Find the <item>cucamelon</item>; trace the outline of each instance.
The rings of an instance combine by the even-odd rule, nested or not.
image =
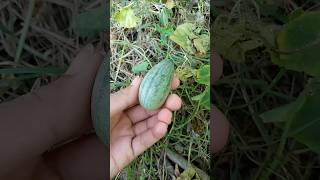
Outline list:
[[[139,101],[141,106],[148,110],[153,110],[157,109],[163,105],[170,91],[170,89],[174,73],[174,65],[172,61],[168,59],[166,60],[161,61],[149,70],[142,81],[139,90]]]

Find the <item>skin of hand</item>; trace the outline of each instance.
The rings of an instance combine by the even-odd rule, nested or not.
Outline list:
[[[213,105],[213,109],[211,111],[211,119],[213,122],[213,126],[210,126],[214,129],[212,130],[211,131],[211,137],[213,137],[213,145],[211,146],[214,153],[218,152],[226,145],[228,137],[229,131],[229,124],[226,118],[221,111],[214,106]],[[222,74],[223,64],[222,60],[218,53],[214,50],[213,49],[212,56],[213,76],[213,83],[214,83],[220,78]]]
[[[92,124],[90,114],[90,103],[91,91],[97,70],[102,61],[103,57],[100,52],[102,50],[95,49],[91,44],[80,50],[80,51],[71,64],[67,71],[57,80],[49,84],[27,94],[19,97],[11,101],[0,104],[0,143],[0,179],[20,180],[25,179],[35,180],[39,179],[54,180],[68,179],[69,180],[86,180],[90,179],[94,180],[107,179],[107,167],[108,163],[107,152],[107,147],[102,144],[95,135],[83,135],[92,129]],[[48,151],[52,146],[79,136],[76,140],[62,145],[52,150]]]
[[[139,86],[142,80],[140,77],[136,77],[132,82],[130,86],[115,93],[110,95],[110,113],[111,119],[110,126],[111,132],[110,143],[110,176],[113,177],[119,172],[140,154],[146,150],[159,140],[166,134],[168,126],[171,122],[172,115],[172,111],[176,111],[180,109],[183,101],[175,94],[169,95],[163,107],[158,110],[152,111],[145,110],[138,102],[138,96]],[[171,88],[176,89],[179,85],[179,80],[174,76],[172,83]]]

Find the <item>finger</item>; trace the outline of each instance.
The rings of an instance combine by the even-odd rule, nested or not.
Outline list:
[[[143,121],[139,122],[133,126],[134,131],[135,135],[138,135],[153,127],[160,121],[165,123],[169,125],[171,123],[172,119],[172,112],[169,110],[165,108],[164,108],[160,110],[158,114],[154,115],[151,117]]]
[[[172,81],[171,88],[173,90],[177,89],[180,84],[180,80],[176,77],[178,76],[174,76]]]
[[[120,112],[121,112],[129,107],[136,105],[138,102],[138,95],[139,87],[141,82],[141,78],[140,77],[136,77],[132,82],[130,86],[110,95],[110,116],[112,117]]]
[[[85,78],[85,77],[90,76],[95,76],[95,73],[97,70],[102,61],[102,58],[97,58],[94,56],[102,56],[100,55],[98,47],[96,50],[92,44],[88,44],[87,46],[79,50],[79,52],[76,57],[75,57],[67,70],[64,74],[64,76],[81,76]],[[91,67],[94,66],[94,68]]]
[[[129,120],[130,118],[133,124],[134,124],[140,121],[144,120],[149,117],[159,112],[159,110],[151,111],[147,110],[140,105],[136,105],[138,106],[135,106],[127,110],[126,112],[129,118]]]
[[[1,123],[0,130],[0,142],[8,142],[1,147],[0,162],[0,173],[25,161],[30,157],[34,157],[42,153],[55,144],[71,137],[76,136],[86,131],[92,127],[90,115],[90,104],[91,88],[94,81],[96,71],[102,61],[102,55],[96,54],[93,48],[89,46],[83,49],[75,58],[65,76],[63,76],[58,80],[33,92],[18,98],[10,102],[0,104]],[[9,141],[6,139],[12,139]]]
[[[166,133],[167,132],[168,124],[161,121],[159,121],[155,126],[142,133],[135,137],[132,141],[132,145],[134,156],[136,157],[153,145],[155,143],[161,139]]]
[[[213,120],[213,124],[211,134],[213,144],[212,147],[213,152],[215,153],[221,150],[226,144],[228,139],[229,129],[229,124],[225,116],[224,116],[220,110],[218,110],[214,105],[213,108],[211,112],[211,118],[212,116],[211,123]]]
[[[181,98],[177,95],[175,94],[171,94],[167,99],[164,106],[165,107],[172,111],[176,111],[180,109],[182,104],[182,102]]]
[[[213,49],[212,56],[212,67],[213,65],[212,72],[213,70],[212,75],[212,83],[214,83],[221,77],[223,68],[223,63],[221,58],[215,49]]]
[[[108,179],[107,173],[107,163],[109,163],[108,158],[107,149],[98,139],[95,135],[90,135],[63,146],[60,148],[51,152],[44,157],[49,167],[55,171],[59,175],[61,179],[75,179],[79,180],[98,179]]]
[[[135,106],[126,111],[128,116],[132,121],[134,123],[136,123],[145,119],[159,112],[159,110],[151,111],[145,110],[142,106],[138,105],[140,106]],[[182,101],[180,97],[175,94],[173,94],[168,96],[165,106],[166,107],[172,111],[175,111],[180,109],[181,107]],[[179,84],[179,79],[175,77],[173,82],[172,85],[175,88],[177,88]]]

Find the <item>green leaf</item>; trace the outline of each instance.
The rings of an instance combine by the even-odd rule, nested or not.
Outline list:
[[[320,103],[320,79],[312,79],[309,83],[305,89],[300,95],[296,101],[287,105],[271,110],[260,115],[264,122],[274,122],[278,126],[282,128],[291,120],[291,126],[289,130],[289,136],[294,137],[298,141],[304,144],[314,151],[320,154],[320,143],[319,139],[320,135],[320,113],[319,109]]]
[[[161,44],[165,44],[167,43],[167,39],[173,32],[174,31],[172,27],[171,26],[163,27],[162,27],[157,24],[155,25],[156,31],[160,33],[160,40]]]
[[[208,85],[203,93],[202,91],[202,93],[191,98],[191,100],[198,101],[199,101],[199,104],[204,107],[208,110],[210,110],[210,89]]]
[[[97,35],[101,32],[102,32],[108,28],[107,25],[108,25],[107,20],[107,9],[103,6],[100,7],[83,13],[82,13],[75,17],[74,18],[72,24],[72,28],[77,35],[84,37],[92,37]]]
[[[267,123],[274,122],[274,123],[283,122],[287,121],[290,117],[290,114],[287,113],[290,112],[295,113],[297,110],[297,104],[295,103],[291,103],[286,105],[285,105],[271,110],[264,113],[260,114],[261,119],[262,117],[263,122]]]
[[[278,35],[277,40],[278,47],[281,52],[277,57],[272,59],[274,63],[287,69],[298,71],[302,71],[310,75],[316,76],[320,76],[320,19],[320,12],[309,12],[297,18],[285,25],[283,31]]]
[[[162,8],[164,9],[161,9],[160,16],[159,20],[160,18],[160,23],[164,26],[166,27],[168,25],[169,19],[168,21],[169,16],[169,12],[165,9],[167,8]]]
[[[139,19],[135,14],[132,8],[128,7],[123,7],[119,10],[121,11],[116,12],[114,16],[114,20],[122,27],[127,28],[132,28],[136,27],[139,20]]]
[[[197,71],[195,81],[196,79],[196,82],[200,83],[198,84],[210,85],[210,66],[208,65],[202,65]]]
[[[145,61],[144,62],[137,64],[132,67],[132,72],[136,74],[142,72],[146,71],[148,69],[149,63]]]
[[[193,32],[193,30],[195,30],[196,26],[195,28],[194,24],[189,23],[186,23],[179,25],[173,33],[169,38],[180,46],[186,51],[191,54],[195,54],[196,51],[192,44],[192,42],[191,40],[197,37]]]

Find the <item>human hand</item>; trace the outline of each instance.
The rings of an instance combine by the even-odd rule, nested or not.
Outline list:
[[[92,130],[92,126],[90,114],[90,103],[91,91],[97,70],[102,61],[102,56],[91,44],[81,50],[64,75],[54,82],[37,90],[17,98],[12,101],[0,104],[0,143],[0,179],[30,179],[34,180],[41,179],[70,179],[85,180],[90,179],[94,180],[107,179],[107,148],[98,139],[95,135],[83,135]],[[70,142],[70,140],[80,136],[82,136]],[[59,143],[59,147],[51,149]]]
[[[226,145],[228,137],[229,131],[229,124],[226,118],[220,110],[218,110],[214,105],[211,111],[211,115],[213,122],[213,130],[211,130],[211,137],[213,137],[213,143],[212,148],[213,146],[213,152],[215,153],[219,151]],[[223,67],[223,63],[221,58],[215,50],[214,49],[212,55],[213,75],[213,83],[214,83],[219,79],[222,74]]]
[[[132,82],[130,86],[115,93],[110,95],[110,119],[111,117],[110,126],[111,130],[110,145],[110,175],[112,178],[140,154],[146,150],[159,140],[166,134],[168,126],[171,122],[172,115],[172,111],[176,111],[181,108],[182,100],[175,94],[169,95],[163,107],[155,111],[146,111],[138,102],[138,93],[140,84],[142,79],[137,76]],[[176,89],[179,85],[179,80],[174,77],[171,88]]]

